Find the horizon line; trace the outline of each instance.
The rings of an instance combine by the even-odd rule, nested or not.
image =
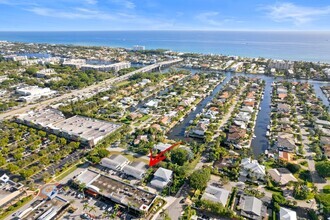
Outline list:
[[[133,32],[145,32],[168,31],[187,32],[191,31],[202,32],[330,32],[330,30],[249,30],[241,29],[243,30],[231,29],[215,30],[209,29],[211,30],[197,29],[180,29],[182,30],[176,29],[170,29],[156,30],[158,29],[152,30],[145,30],[125,29],[127,30],[124,29],[120,30],[0,30],[0,32],[118,32],[122,31]]]

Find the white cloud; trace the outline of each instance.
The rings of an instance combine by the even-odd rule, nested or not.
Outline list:
[[[205,13],[201,13],[196,16],[196,18],[202,22],[207,24],[209,25],[218,26],[222,24],[220,21],[216,20],[216,18],[219,14],[219,12],[203,12]]]
[[[90,5],[95,5],[99,2],[96,0],[85,0],[86,3]]]
[[[196,18],[198,20],[206,25],[215,26],[221,26],[225,23],[230,22],[234,22],[236,21],[232,18],[230,18],[220,19],[220,13],[218,12],[212,11],[208,11],[210,12],[204,12],[197,15]]]
[[[127,9],[134,9],[136,7],[135,3],[129,0],[110,0],[111,2],[115,4],[120,5]]]
[[[309,22],[313,20],[316,20],[323,16],[330,15],[330,6],[324,7],[313,7],[299,6],[292,3],[280,3],[263,7],[261,9],[266,11],[268,16],[269,17],[273,20],[277,22],[292,22],[297,25],[301,25]]]
[[[49,8],[41,7],[34,7],[27,10],[41,16],[54,17],[58,18],[77,19],[94,19],[92,18],[101,19],[106,19],[110,20],[115,18],[114,16],[96,10],[92,10],[85,8],[76,8],[69,11],[59,10]]]

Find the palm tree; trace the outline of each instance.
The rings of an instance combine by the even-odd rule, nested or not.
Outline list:
[[[89,212],[94,212],[95,214],[96,210],[96,207],[94,206],[90,206],[89,208]]]
[[[111,213],[106,210],[106,212],[105,210],[102,214],[102,218],[106,219],[110,218],[111,214]]]
[[[79,191],[82,192],[84,200],[85,198],[85,196],[84,191],[86,187],[86,184],[84,183],[83,183],[79,184],[78,188],[79,186]]]
[[[84,211],[90,208],[89,204],[88,203],[84,203],[83,205],[83,209]]]

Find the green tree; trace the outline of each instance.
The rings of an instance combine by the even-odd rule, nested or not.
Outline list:
[[[316,169],[319,174],[324,177],[329,177],[330,175],[330,161],[320,161],[322,162],[317,162],[315,166]]]
[[[208,181],[210,180],[211,172],[210,168],[202,168],[204,169],[197,170],[192,173],[189,179],[189,183],[190,187],[191,187],[196,190],[199,189],[199,190],[203,190],[206,188],[207,184]]]
[[[180,166],[181,166],[186,162],[189,160],[189,155],[187,150],[183,148],[177,148],[171,151],[171,155],[170,157],[172,162],[179,165]]]

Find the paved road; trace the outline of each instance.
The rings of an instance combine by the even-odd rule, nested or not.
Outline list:
[[[315,162],[313,158],[313,155],[316,153],[313,153],[311,148],[310,147],[310,142],[307,135],[308,133],[304,127],[301,127],[302,139],[302,143],[304,148],[305,154],[308,164],[308,168],[311,174],[311,178],[314,183],[323,183],[327,182],[321,177],[319,175],[315,169]]]
[[[130,77],[137,73],[146,72],[156,69],[165,65],[169,65],[177,63],[182,61],[182,59],[177,59],[175,60],[165,61],[147,66],[129,73],[119,77],[108,79],[97,84],[89,86],[85,88],[78,90],[72,90],[71,93],[67,93],[60,96],[56,97],[34,104],[29,105],[0,114],[0,120],[4,120],[4,119],[13,117],[18,114],[22,114],[23,113],[31,110],[35,108],[43,108],[49,105],[49,104],[58,102],[64,99],[72,98],[80,95],[81,94],[88,93],[92,91],[96,91],[97,94],[98,92],[97,90],[103,87],[126,80]]]

